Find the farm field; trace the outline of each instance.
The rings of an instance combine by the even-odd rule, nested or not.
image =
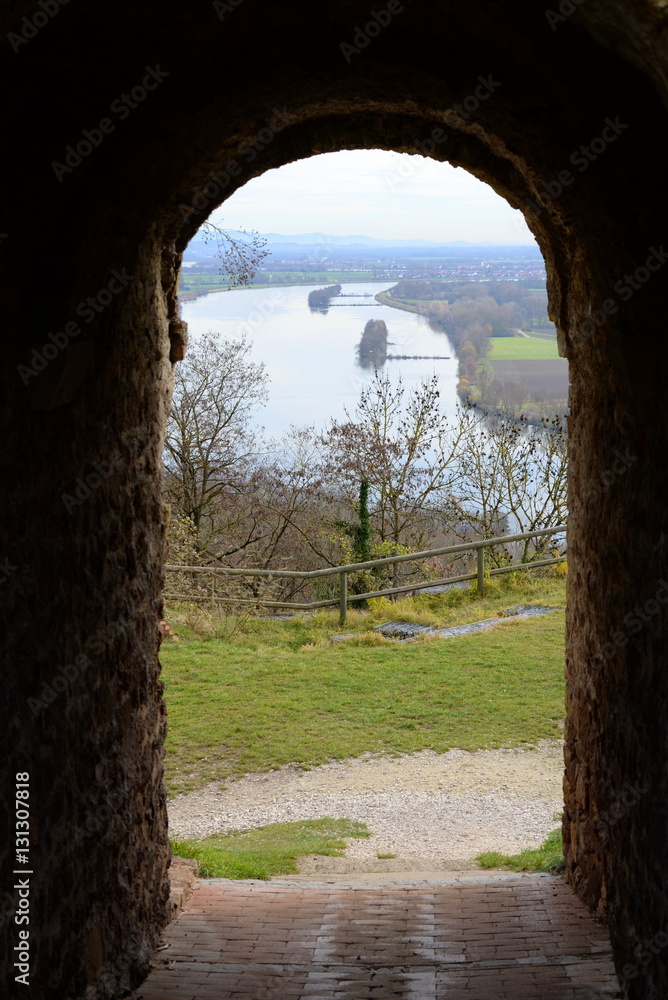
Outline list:
[[[565,359],[525,360],[500,360],[493,358],[492,363],[495,381],[512,384],[519,381],[527,391],[527,395],[538,400],[566,400],[568,395],[569,378],[568,363]]]
[[[503,360],[517,361],[522,360],[549,360],[556,359],[563,361],[558,355],[556,339],[522,337],[494,337],[490,339],[490,348],[488,356],[492,361]]]

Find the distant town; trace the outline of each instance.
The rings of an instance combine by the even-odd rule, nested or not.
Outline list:
[[[455,243],[442,245],[437,243],[375,240],[369,237],[332,237],[321,233],[287,237],[276,234],[262,234],[261,239],[265,241],[265,254],[250,282],[255,285],[304,284],[364,281],[396,281],[404,279],[427,279],[480,281],[501,280],[523,280],[537,289],[545,287],[545,265],[538,246],[502,245]],[[215,241],[197,236],[185,251],[180,294],[185,299],[228,287],[230,282]]]

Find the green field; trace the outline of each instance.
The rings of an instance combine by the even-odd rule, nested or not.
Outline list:
[[[516,336],[518,337],[496,337],[490,339],[490,349],[487,357],[493,360],[547,360],[559,358],[556,339],[530,338]]]
[[[227,623],[205,639],[179,624],[176,612],[167,619],[182,640],[163,644],[161,651],[168,715],[166,776],[170,793],[189,790],[229,776],[281,767],[294,761],[308,767],[369,752],[410,753],[428,748],[442,753],[453,747],[471,750],[520,744],[560,735],[559,721],[563,716],[564,615],[561,610],[536,620],[503,622],[491,632],[453,639],[424,639],[400,645],[369,631],[376,617],[353,613],[347,630],[357,632],[351,641],[333,643],[329,637],[341,631],[334,614],[326,613],[284,621],[237,620],[237,625]],[[475,621],[523,599],[518,592],[500,592],[478,604],[443,595],[448,620]],[[418,619],[439,621],[438,599],[417,601]],[[549,604],[563,604],[564,580],[549,581]],[[409,602],[401,602],[392,620],[411,618],[400,612]],[[379,620],[388,620],[386,601]],[[527,586],[535,595],[536,583]]]

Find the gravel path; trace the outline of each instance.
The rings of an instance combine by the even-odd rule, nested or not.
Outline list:
[[[561,741],[543,741],[534,749],[510,749],[469,752],[455,749],[441,755],[428,750],[398,757],[367,754],[353,760],[328,763],[307,771],[291,765],[273,772],[248,775],[225,786],[217,782],[195,792],[179,795],[168,803],[171,836],[196,839],[229,829],[250,828],[269,823],[330,816],[366,821],[373,834],[368,840],[352,840],[344,858],[305,857],[299,866],[302,873],[345,873],[369,871],[438,871],[472,867],[475,855],[488,849],[511,853],[540,844],[556,824],[554,814],[562,809],[563,759]],[[378,860],[377,853],[395,853],[396,859]]]

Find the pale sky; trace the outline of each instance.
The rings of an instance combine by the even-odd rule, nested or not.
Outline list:
[[[321,232],[331,235],[364,235],[384,239],[421,239],[446,242],[458,241],[530,245],[536,243],[520,212],[514,210],[488,186],[464,170],[426,157],[379,150],[355,150],[318,155],[271,170],[252,180],[233,195],[212,216],[212,221],[220,223],[227,229],[254,229],[261,233],[295,234]]]

